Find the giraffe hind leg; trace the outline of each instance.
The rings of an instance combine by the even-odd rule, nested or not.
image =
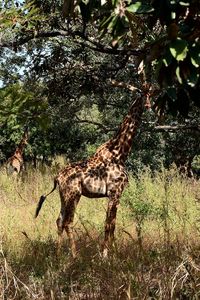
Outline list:
[[[61,253],[60,252],[61,246],[62,245],[63,233],[64,229],[63,224],[63,216],[64,218],[63,214],[62,209],[61,211],[58,218],[56,222],[57,226],[58,239],[57,242],[57,254]]]
[[[58,249],[60,249],[62,241],[63,234],[64,228],[66,232],[69,240],[70,249],[73,257],[77,256],[76,255],[76,248],[73,231],[73,225],[75,210],[80,198],[80,195],[78,195],[74,197],[69,199],[61,209],[60,215],[59,216],[57,220],[58,234]]]

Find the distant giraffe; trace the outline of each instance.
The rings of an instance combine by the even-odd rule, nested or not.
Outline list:
[[[57,220],[58,234],[58,247],[61,243],[64,228],[67,233],[69,239],[71,251],[73,256],[77,255],[73,233],[73,224],[75,209],[80,199],[81,195],[91,198],[95,198],[108,197],[109,201],[106,215],[105,228],[105,233],[103,249],[103,255],[106,256],[108,251],[109,245],[111,245],[114,238],[115,224],[116,220],[117,208],[119,204],[119,200],[123,190],[128,182],[128,177],[124,165],[131,148],[133,139],[141,122],[141,118],[144,108],[146,100],[146,96],[141,93],[133,103],[127,115],[124,119],[116,135],[98,148],[95,154],[86,160],[67,165],[54,179],[54,186],[51,192],[46,195],[41,196],[36,210],[35,217],[37,217],[44,201],[48,195],[52,193],[58,184],[61,201],[61,209],[60,214]]]
[[[22,138],[13,155],[8,159],[6,164],[7,174],[10,175],[16,175],[20,173],[23,170],[24,166],[24,162],[23,155],[24,149],[28,142],[28,130],[27,127],[24,131]]]

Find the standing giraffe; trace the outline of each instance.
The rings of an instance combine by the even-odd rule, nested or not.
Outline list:
[[[141,94],[133,103],[127,115],[124,119],[116,135],[98,148],[95,154],[86,160],[67,165],[54,179],[54,186],[51,192],[46,195],[42,195],[36,209],[35,217],[37,217],[44,201],[48,195],[52,193],[58,184],[61,201],[61,210],[57,220],[58,236],[58,247],[61,243],[64,228],[67,233],[69,240],[71,251],[74,257],[76,254],[76,249],[73,234],[73,222],[75,210],[82,194],[83,195],[89,198],[95,198],[108,197],[109,201],[106,215],[105,228],[105,233],[103,249],[103,256],[107,255],[109,245],[113,243],[117,210],[120,197],[128,181],[128,177],[124,165],[131,148],[133,139],[140,124],[142,115],[146,100],[145,94]]]
[[[24,131],[22,138],[13,155],[8,159],[6,164],[7,174],[10,175],[17,175],[23,170],[24,166],[23,152],[28,140],[28,131],[27,127]]]

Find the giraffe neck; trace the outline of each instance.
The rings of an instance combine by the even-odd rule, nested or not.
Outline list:
[[[15,154],[21,155],[22,156],[25,146],[26,148],[28,137],[28,132],[26,129],[21,140],[15,151]]]
[[[22,156],[25,146],[25,144],[21,145],[23,144],[18,144],[20,145],[16,148],[15,153],[15,154],[20,155]]]
[[[112,149],[113,157],[115,157],[117,161],[124,163],[131,149],[132,145],[133,138],[135,137],[137,130],[140,124],[144,106],[144,102],[142,97],[138,97],[133,103],[127,115],[120,126],[117,134],[113,139],[112,144],[113,142]]]
[[[95,154],[91,157],[96,161],[113,161],[124,164],[131,149],[133,139],[136,134],[137,129],[141,123],[141,119],[144,108],[145,97],[142,95],[136,99],[133,103],[127,115],[124,119],[119,128],[118,132],[115,137],[112,138],[103,144],[97,149]]]

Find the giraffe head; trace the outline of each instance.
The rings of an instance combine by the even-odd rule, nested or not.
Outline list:
[[[26,126],[24,130],[23,136],[22,137],[22,141],[24,145],[27,145],[28,143],[28,127]]]

